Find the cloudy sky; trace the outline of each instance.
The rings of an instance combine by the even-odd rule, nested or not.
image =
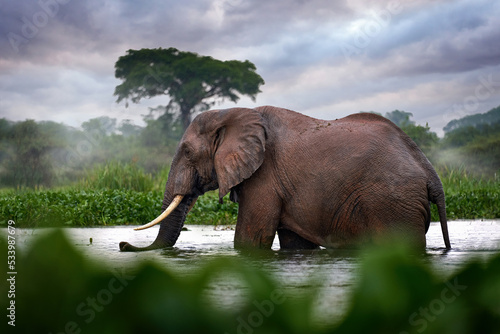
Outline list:
[[[428,122],[432,130],[441,135],[443,126],[453,119],[486,111],[500,104],[500,1],[482,0],[452,1],[441,0],[349,1],[311,0],[276,1],[262,0],[156,0],[148,1],[126,0],[18,0],[0,2],[0,116],[13,120],[52,120],[78,127],[83,121],[104,115],[121,120],[130,118],[138,125],[150,107],[168,104],[168,97],[159,97],[128,106],[115,103],[114,88],[121,82],[114,77],[114,63],[129,49],[172,47],[224,60],[251,60],[266,83],[254,102],[247,98],[240,99],[239,106],[275,105],[295,110],[314,117],[332,119],[361,111],[374,111],[382,113],[398,109],[413,113],[415,122],[424,125]],[[235,106],[228,102],[219,107]]]

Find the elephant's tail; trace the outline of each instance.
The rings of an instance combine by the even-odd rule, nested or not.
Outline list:
[[[447,222],[446,209],[444,190],[443,189],[442,184],[438,176],[436,174],[437,180],[428,184],[428,189],[429,197],[430,201],[436,204],[437,206],[440,223],[444,241],[445,245],[447,249],[451,249],[451,245],[449,237]]]

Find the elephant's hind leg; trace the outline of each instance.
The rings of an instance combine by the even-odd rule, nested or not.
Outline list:
[[[278,235],[280,243],[280,249],[315,249],[319,248],[319,246],[303,238],[294,232],[286,229],[278,229]]]

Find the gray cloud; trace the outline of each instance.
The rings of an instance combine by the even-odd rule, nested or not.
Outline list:
[[[406,59],[401,67],[394,70],[409,74],[418,75],[429,73],[458,73],[474,70],[478,68],[500,64],[500,21],[495,19],[500,13],[500,7],[496,3],[487,1],[467,2],[462,1],[457,4],[453,3],[446,3],[415,13],[411,12],[405,13],[401,18],[396,17],[390,33],[381,38],[377,45],[369,49],[368,54],[376,59],[397,55]]]
[[[118,82],[114,77],[114,62],[129,49],[173,47],[223,59],[248,59],[256,64],[266,83],[255,103],[243,97],[241,103],[250,106],[264,104],[281,105],[316,117],[333,118],[362,110],[385,112],[398,108],[413,112],[416,121],[429,122],[434,131],[439,131],[453,115],[462,116],[475,110],[464,107],[464,97],[473,96],[481,78],[500,71],[500,3],[483,0],[441,1],[331,1],[325,0],[297,1],[196,0],[188,2],[176,0],[163,1],[39,0],[4,1],[0,6],[0,115],[15,119],[56,119],[74,125],[89,118],[104,114],[119,118],[133,118],[139,122],[147,107],[160,103],[165,104],[166,97],[142,102],[127,109],[114,103],[113,90]],[[500,104],[500,86],[494,88],[487,99],[478,100],[475,111],[481,112]]]

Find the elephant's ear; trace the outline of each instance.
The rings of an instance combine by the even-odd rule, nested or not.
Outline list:
[[[221,202],[223,197],[235,186],[251,176],[263,163],[265,150],[266,132],[263,120],[261,114],[253,109],[234,108],[219,112],[222,126],[219,129],[217,135],[216,151],[214,159],[215,169],[217,174],[219,189],[219,198]]]

